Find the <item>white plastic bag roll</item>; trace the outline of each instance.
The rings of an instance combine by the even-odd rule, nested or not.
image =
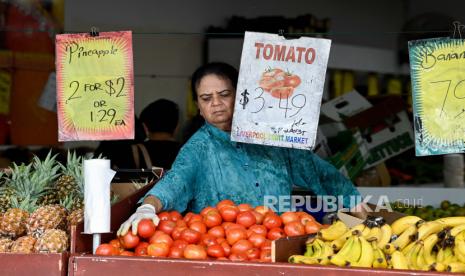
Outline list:
[[[110,184],[116,172],[110,169],[110,160],[101,159],[84,160],[84,202],[85,206],[84,217],[84,233],[90,234],[99,233],[106,233],[110,232],[110,218],[111,211],[110,194]]]

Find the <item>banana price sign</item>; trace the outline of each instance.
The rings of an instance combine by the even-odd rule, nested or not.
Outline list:
[[[59,134],[59,141],[98,140],[134,139],[134,96],[132,34],[129,30],[122,32],[104,32],[95,37],[88,34],[65,34],[56,36],[56,81]]]
[[[231,132],[231,140],[240,142],[312,150],[315,145],[320,108],[331,41],[327,39],[309,38],[287,39],[280,35],[251,32],[246,32],[242,51],[241,64],[237,88],[234,113]]]
[[[465,40],[445,38],[430,39],[413,41],[409,41],[410,68],[411,72],[416,152],[417,156],[465,152]]]

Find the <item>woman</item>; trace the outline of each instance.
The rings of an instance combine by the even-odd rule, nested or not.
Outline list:
[[[289,196],[293,185],[304,187],[319,195],[345,196],[344,207],[353,207],[348,196],[359,196],[358,192],[353,185],[330,164],[322,160],[310,151],[239,143],[229,140],[234,109],[236,86],[238,76],[237,72],[232,66],[222,63],[210,63],[198,69],[192,76],[192,87],[196,97],[200,113],[206,122],[181,149],[170,171],[149,191],[143,200],[143,204],[118,230],[118,235],[124,235],[132,224],[132,232],[136,235],[138,222],[144,218],[152,218],[157,225],[158,221],[156,214],[162,210],[176,210],[180,212],[187,210],[198,212],[206,206],[212,206],[224,199],[230,199],[237,203],[248,203],[254,206],[263,205],[265,196],[270,197]]]

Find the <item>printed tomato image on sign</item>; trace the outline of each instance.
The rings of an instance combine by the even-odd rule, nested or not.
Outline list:
[[[301,82],[301,80],[299,76],[283,70],[279,68],[269,68],[263,72],[259,81],[259,86],[265,91],[269,93],[272,97],[280,99],[286,99],[290,97],[293,93],[295,88],[299,86]]]

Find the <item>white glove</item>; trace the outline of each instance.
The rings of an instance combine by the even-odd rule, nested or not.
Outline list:
[[[155,207],[150,204],[144,204],[137,208],[137,209],[135,213],[127,220],[122,224],[117,232],[118,237],[119,236],[124,236],[128,231],[131,226],[132,230],[132,234],[137,236],[137,230],[139,222],[143,219],[151,219],[156,226],[159,222],[159,218],[156,214]]]

